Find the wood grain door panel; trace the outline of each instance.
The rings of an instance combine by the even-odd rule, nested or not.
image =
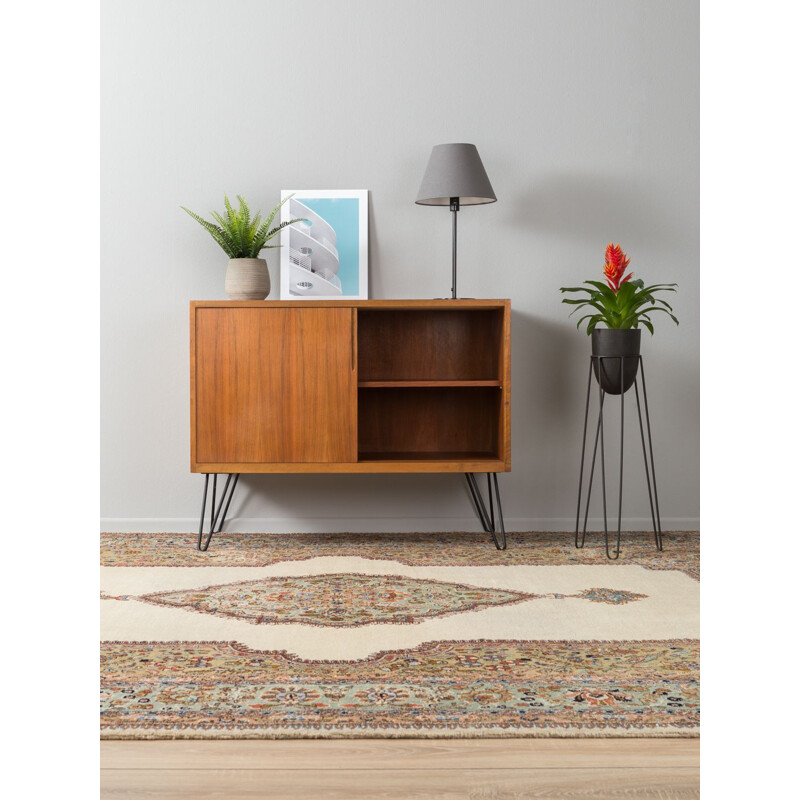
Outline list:
[[[357,459],[356,379],[352,331],[354,310],[350,308],[295,308],[197,308],[195,321],[196,393],[196,461],[202,463],[351,462]]]

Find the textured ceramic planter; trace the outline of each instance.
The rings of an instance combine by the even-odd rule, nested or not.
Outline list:
[[[592,333],[592,356],[609,356],[611,358],[593,359],[595,376],[605,392],[616,395],[624,393],[632,386],[638,371],[641,337],[641,329],[595,329]],[[624,386],[620,383],[624,366]]]
[[[231,300],[263,300],[270,294],[270,278],[266,260],[261,258],[232,258],[228,263],[225,280],[225,293]]]

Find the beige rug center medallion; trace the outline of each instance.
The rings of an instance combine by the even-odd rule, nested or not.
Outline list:
[[[699,729],[699,534],[665,533],[665,552],[657,553],[649,537],[628,535],[619,563],[600,558],[600,545],[576,551],[568,534],[509,534],[509,551],[489,549],[482,534],[335,534],[313,535],[221,534],[207,554],[192,549],[192,534],[103,534],[101,544],[101,726],[103,738],[195,738],[511,736],[697,736]]]

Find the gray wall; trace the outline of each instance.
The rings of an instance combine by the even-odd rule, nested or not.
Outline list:
[[[600,275],[606,242],[622,242],[636,274],[649,282],[678,281],[677,328],[664,317],[653,338],[643,333],[662,513],[667,528],[696,528],[699,515],[699,17],[697,0],[411,0],[105,0],[102,8],[102,523],[105,530],[192,530],[197,520],[202,478],[189,472],[188,301],[223,298],[225,255],[178,205],[204,213],[220,207],[223,192],[243,194],[255,208],[270,209],[283,188],[368,188],[370,193],[370,296],[377,299],[446,297],[449,289],[450,223],[448,210],[416,206],[413,201],[432,145],[452,141],[476,142],[499,199],[496,204],[463,209],[459,227],[459,286],[462,296],[512,298],[512,473],[500,477],[506,517],[511,528],[563,530],[572,526],[589,342],[568,318],[557,288]],[[454,476],[245,476],[231,529],[250,530],[429,530],[476,529],[463,481]],[[632,417],[628,438],[625,507],[626,525],[641,529],[648,512]],[[278,284],[278,258],[270,257],[273,286]]]

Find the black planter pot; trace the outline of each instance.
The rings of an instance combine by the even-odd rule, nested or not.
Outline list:
[[[593,359],[594,373],[602,389],[607,393],[617,395],[624,393],[632,386],[638,372],[641,337],[641,329],[595,329],[592,333],[592,355],[604,357]],[[621,385],[621,378],[624,371],[624,385]]]

